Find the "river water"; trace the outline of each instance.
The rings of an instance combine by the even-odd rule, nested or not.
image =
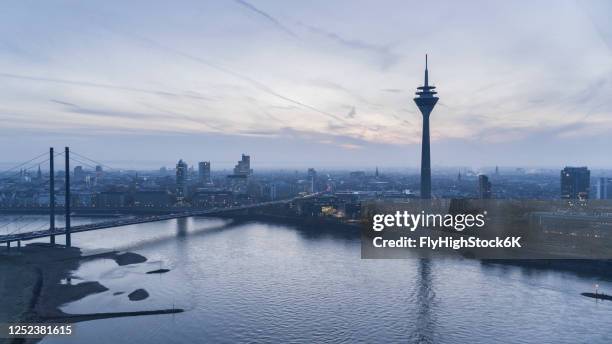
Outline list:
[[[360,260],[360,242],[357,236],[342,234],[339,230],[315,231],[284,225],[202,218],[189,218],[103,230],[73,235],[73,244],[82,248],[85,254],[115,249],[138,253],[148,258],[146,263],[123,266],[106,259],[82,263],[71,282],[98,281],[110,290],[66,305],[62,309],[69,313],[113,312],[179,307],[187,310],[182,314],[110,319],[79,323],[72,338],[47,337],[41,343],[185,343],[291,342],[312,343],[327,342],[482,343],[612,343],[612,302],[585,298],[579,293],[592,290],[595,283],[599,284],[601,291],[612,293],[612,281],[569,273],[482,263],[474,260],[442,259]],[[144,301],[129,301],[127,294],[139,288],[145,288],[151,296]],[[148,275],[144,272],[160,268],[171,269],[167,274]],[[80,223],[92,219],[74,219]]]

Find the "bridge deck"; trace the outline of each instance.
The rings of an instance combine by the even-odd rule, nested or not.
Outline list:
[[[115,219],[115,220],[75,226],[71,226],[70,233],[75,233],[102,229],[123,226],[167,220],[195,216],[199,216],[216,214],[233,211],[237,211],[255,208],[272,205],[289,203],[297,198],[292,199],[266,202],[241,206],[222,208],[216,208],[161,215]],[[66,234],[66,228],[56,228],[52,231],[49,229],[0,236],[0,243],[4,243],[29,240],[46,237],[53,235],[61,235]]]

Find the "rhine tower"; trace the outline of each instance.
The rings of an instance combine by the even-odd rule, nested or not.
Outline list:
[[[430,147],[430,139],[429,118],[432,111],[439,98],[434,95],[436,95],[435,86],[429,86],[428,75],[427,54],[426,56],[426,60],[424,80],[424,85],[417,88],[416,96],[414,100],[422,114],[423,118],[422,143],[421,166],[421,173],[420,194],[422,199],[431,199],[431,170]]]

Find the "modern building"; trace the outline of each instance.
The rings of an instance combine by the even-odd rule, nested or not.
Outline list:
[[[309,184],[310,182],[310,188],[309,192],[311,193],[315,193],[317,189],[316,187],[317,179],[317,173],[315,169],[313,168],[309,168],[307,173],[308,179]]]
[[[234,168],[234,175],[243,175],[247,176],[252,175],[253,171],[250,167],[250,156],[248,155],[242,154],[241,160],[237,162],[237,163]]]
[[[599,199],[612,199],[612,178],[602,177],[598,179],[596,187],[596,198]]]
[[[178,203],[184,201],[187,192],[186,188],[188,171],[188,166],[181,158],[176,166],[176,199]]]
[[[421,191],[420,197],[424,199],[431,199],[431,171],[430,148],[430,139],[429,118],[431,113],[439,98],[435,96],[437,93],[434,86],[430,86],[428,80],[428,75],[427,54],[424,79],[424,85],[417,88],[416,96],[414,100],[422,114],[423,118],[422,143],[421,166],[421,183],[420,187]]]
[[[250,166],[250,156],[248,155],[242,154],[241,159],[235,166],[232,175],[227,176],[230,188],[233,193],[239,195],[246,195],[248,192],[249,176],[252,175],[253,171]]]
[[[73,177],[75,182],[81,182],[85,180],[86,173],[85,172],[82,166],[76,166],[73,171]]]
[[[561,186],[561,199],[589,199],[590,179],[590,172],[587,167],[566,167],[560,172]]]
[[[211,179],[211,166],[210,161],[205,161],[203,162],[199,162],[198,167],[198,174],[199,180],[201,184],[211,184],[212,180]]]
[[[482,199],[490,199],[492,195],[492,186],[490,181],[489,180],[488,176],[484,175],[479,175],[478,181],[479,189],[479,198]]]

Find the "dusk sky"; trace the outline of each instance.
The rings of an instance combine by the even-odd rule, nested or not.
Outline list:
[[[191,164],[210,159],[214,169],[229,167],[244,153],[251,154],[253,167],[326,168],[418,167],[420,159],[421,117],[412,99],[416,88],[422,84],[425,52],[430,56],[430,77],[441,98],[432,115],[432,166],[524,166],[557,168],[570,164],[612,168],[612,1],[274,1],[262,0],[208,1],[17,1],[4,1],[0,13],[0,162],[19,162],[55,146],[58,150],[69,144],[77,152],[118,167],[146,167],[173,166],[180,157]]]

